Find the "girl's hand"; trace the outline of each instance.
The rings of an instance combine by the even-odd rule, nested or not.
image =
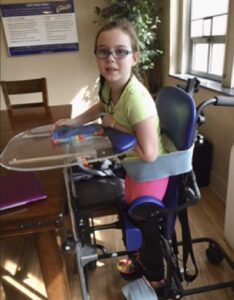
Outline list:
[[[74,126],[76,123],[75,119],[65,118],[67,119],[60,119],[55,122],[55,126],[59,127],[64,126],[71,127],[69,126]]]
[[[75,125],[76,125],[76,123],[75,119],[65,118],[67,119],[60,119],[56,121],[53,125],[52,131],[56,129],[58,127],[71,127]]]
[[[107,113],[106,113],[103,118],[102,121],[102,125],[105,127],[113,127],[111,126],[114,120],[113,116],[111,114]]]

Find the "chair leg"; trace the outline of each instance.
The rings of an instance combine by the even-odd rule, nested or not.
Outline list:
[[[89,263],[93,261],[96,261],[98,257],[94,248],[90,246],[87,245],[83,246],[79,240],[76,244],[75,250],[77,263],[78,270],[80,283],[81,292],[82,296],[82,300],[90,300],[90,298],[88,290],[88,282],[86,276],[85,270],[85,266]]]

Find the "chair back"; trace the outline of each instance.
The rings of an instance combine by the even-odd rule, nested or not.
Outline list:
[[[187,93],[181,89],[176,87],[164,87],[159,93],[156,102],[157,110],[159,115],[161,131],[169,138],[170,138],[178,150],[185,150],[191,147],[194,141],[195,134],[196,128],[196,107],[193,98]]]
[[[177,87],[165,87],[160,91],[156,101],[157,111],[158,111],[162,133],[166,135],[174,144],[178,150],[185,150],[191,147],[194,142],[196,131],[196,106],[192,97],[183,90]],[[163,201],[165,208],[174,209],[178,207],[181,194],[180,190],[183,178],[183,173],[182,175],[172,176],[170,177],[167,191],[164,197]],[[164,234],[167,239],[171,239],[174,232],[176,218],[176,214],[165,216],[164,227]]]
[[[38,78],[36,79],[23,80],[11,81],[1,81],[0,84],[1,84],[4,97],[6,105],[8,111],[12,111],[14,109],[28,107],[33,107],[44,106],[46,109],[48,106],[48,98],[47,85],[46,78]],[[41,100],[36,102],[29,102],[13,104],[11,100],[10,95],[30,94],[28,93],[41,93]]]

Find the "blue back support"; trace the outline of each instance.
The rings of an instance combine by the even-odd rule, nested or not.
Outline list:
[[[194,138],[196,123],[196,107],[193,99],[186,92],[179,88],[175,87],[165,87],[160,91],[156,100],[156,104],[159,116],[162,133],[164,133],[171,139],[178,150],[186,150],[192,145]]]
[[[194,141],[196,126],[196,106],[193,98],[182,89],[175,87],[165,87],[160,92],[157,98],[156,103],[160,121],[160,125],[162,132],[166,134],[171,139],[178,150],[185,150],[191,147]],[[174,209],[178,206],[179,192],[179,187],[181,180],[181,175],[180,175],[170,177],[170,178],[166,194],[164,197],[163,202],[166,208]],[[176,216],[174,215],[169,215],[165,217],[164,228],[164,234],[167,239],[171,239],[174,231]]]

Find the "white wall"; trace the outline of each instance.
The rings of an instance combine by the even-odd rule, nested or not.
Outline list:
[[[46,77],[48,82],[49,105],[60,105],[68,103],[74,103],[74,107],[77,113],[81,112],[89,106],[93,101],[97,100],[97,88],[95,86],[98,76],[93,49],[94,39],[99,26],[93,22],[97,18],[93,8],[97,5],[102,4],[103,0],[74,0],[77,19],[77,26],[80,48],[80,52],[73,52],[53,54],[34,55],[15,57],[9,57],[8,54],[3,30],[1,30],[1,46],[0,50],[1,68],[1,80],[16,80],[40,77]],[[27,0],[2,0],[1,4],[34,2]],[[6,109],[2,94],[1,93],[0,109]]]

